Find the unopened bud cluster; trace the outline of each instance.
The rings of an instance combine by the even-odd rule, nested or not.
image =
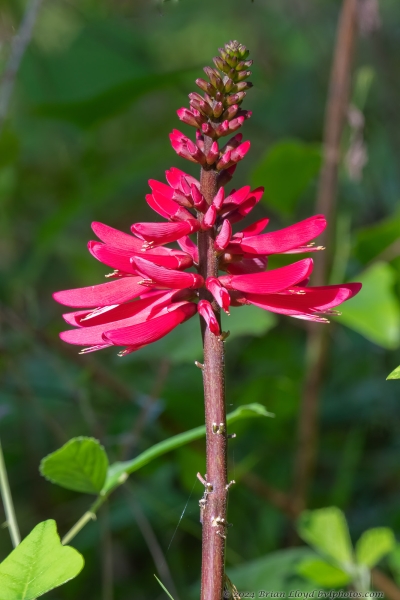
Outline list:
[[[249,69],[253,60],[246,60],[249,53],[245,46],[235,41],[231,41],[219,50],[220,55],[213,59],[216,68],[203,67],[209,81],[200,78],[196,80],[197,86],[204,92],[203,96],[196,92],[189,93],[190,109],[182,108],[176,111],[181,121],[197,129],[196,142],[193,142],[179,131],[174,130],[170,137],[173,148],[181,156],[193,162],[197,162],[204,168],[213,168],[219,171],[229,170],[219,184],[225,185],[231,178],[238,162],[243,159],[250,147],[250,142],[241,143],[242,135],[238,134],[220,149],[218,139],[233,133],[239,129],[245,120],[251,116],[251,112],[240,108],[246,94],[246,90],[253,86],[246,79],[252,74]],[[214,142],[210,145],[205,143],[205,137],[210,138]]]

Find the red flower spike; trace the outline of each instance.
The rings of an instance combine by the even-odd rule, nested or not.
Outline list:
[[[215,335],[220,335],[220,328],[217,319],[210,303],[206,300],[200,300],[197,306],[197,309],[199,313],[205,320],[210,331]]]
[[[217,252],[222,252],[228,245],[232,235],[232,229],[231,225],[228,220],[224,220],[222,225],[221,230],[218,234],[214,242],[214,247]]]
[[[202,276],[194,273],[178,271],[161,267],[142,257],[135,256],[131,260],[132,264],[138,273],[143,275],[145,285],[151,284],[150,285],[164,288],[183,289],[192,289],[201,287],[205,284]]]
[[[205,70],[212,83],[197,79],[198,85],[205,91],[204,97],[197,93],[189,94],[190,107],[177,110],[180,120],[196,129],[195,143],[175,128],[170,135],[171,145],[178,155],[209,170],[220,171],[217,175],[217,192],[210,207],[200,191],[200,184],[197,179],[174,167],[166,171],[167,184],[154,180],[148,181],[152,191],[146,198],[150,207],[169,222],[158,223],[135,223],[131,229],[133,236],[97,222],[91,226],[101,241],[90,241],[88,249],[96,259],[115,270],[108,277],[116,277],[108,283],[54,293],[57,302],[79,309],[64,315],[65,321],[76,328],[59,335],[68,343],[87,346],[82,352],[91,352],[114,345],[126,346],[119,355],[125,355],[159,339],[198,311],[213,334],[220,335],[219,322],[210,302],[204,299],[197,303],[198,289],[205,285],[220,307],[228,313],[230,306],[255,305],[265,310],[307,320],[326,322],[325,314],[336,314],[335,307],[358,293],[361,284],[348,284],[315,288],[307,287],[312,267],[312,259],[304,259],[282,268],[267,271],[268,255],[279,253],[293,254],[320,250],[310,242],[323,231],[326,225],[324,217],[319,215],[278,231],[263,233],[269,221],[264,217],[232,236],[232,224],[244,219],[262,198],[263,188],[252,190],[247,186],[231,191],[226,198],[224,187],[232,178],[237,164],[249,151],[250,141],[242,142],[242,133],[237,133],[220,149],[217,139],[237,130],[252,113],[240,107],[251,84],[245,81],[251,61],[247,61],[248,50],[236,42],[228,42],[214,61],[220,72],[207,66]],[[189,236],[201,230],[210,230],[219,269],[228,274],[204,279],[200,274],[184,271],[195,264],[201,270],[198,247]],[[171,242],[178,242],[180,250],[164,247]],[[197,210],[198,220],[191,212]]]
[[[133,326],[109,331],[103,334],[103,340],[107,343],[120,346],[128,346],[130,350],[137,350],[142,347],[160,339],[172,331],[178,325],[182,323],[194,315],[198,309],[196,303],[178,303],[175,308],[172,304],[167,312],[163,315]]]
[[[201,229],[204,230],[210,229],[215,223],[217,215],[217,210],[215,206],[214,205],[210,205],[205,214],[201,224]]]
[[[220,276],[218,279],[222,285],[229,289],[245,292],[263,294],[270,294],[280,292],[290,287],[295,285],[310,275],[312,271],[313,262],[312,259],[304,259],[290,265],[266,272],[253,274]]]
[[[168,243],[178,240],[181,237],[196,232],[200,229],[200,225],[198,221],[194,219],[176,223],[135,223],[131,228],[133,233],[147,242],[142,247],[142,249],[149,248]]]
[[[229,315],[229,307],[231,302],[229,293],[226,288],[222,285],[220,280],[214,277],[207,277],[205,284],[207,289],[212,295],[215,299],[218,305]]]

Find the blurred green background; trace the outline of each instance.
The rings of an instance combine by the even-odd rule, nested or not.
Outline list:
[[[148,178],[163,180],[165,170],[174,165],[196,175],[197,167],[174,155],[167,136],[174,126],[191,135],[192,131],[177,120],[175,110],[188,104],[187,94],[195,89],[194,80],[226,41],[236,38],[248,46],[255,64],[245,107],[254,111],[242,130],[253,146],[246,160],[239,165],[234,184],[266,185],[264,200],[252,217],[271,216],[271,228],[279,228],[314,213],[325,106],[340,3],[336,0],[187,0],[165,2],[110,0],[44,0],[18,74],[7,118],[0,135],[0,378],[0,431],[20,527],[24,536],[40,521],[53,517],[64,534],[89,506],[90,498],[51,485],[38,474],[39,461],[74,435],[91,435],[101,440],[112,460],[128,459],[162,439],[203,423],[202,380],[192,361],[202,358],[198,324],[192,319],[164,340],[120,360],[112,349],[84,358],[57,338],[63,327],[62,308],[51,299],[53,291],[102,282],[107,269],[88,254],[85,243],[94,237],[89,224],[96,219],[127,232],[134,221],[154,219],[144,200]],[[400,179],[398,165],[400,158],[399,76],[400,11],[397,0],[381,0],[375,30],[358,38],[351,93],[353,109],[365,119],[358,129],[351,118],[344,134],[336,221],[337,241],[331,282],[363,280],[364,291],[343,309],[343,316],[329,326],[329,348],[321,395],[319,448],[315,476],[310,489],[309,508],[336,505],[345,511],[354,540],[367,528],[383,525],[400,530],[400,383],[384,379],[400,362]],[[228,412],[245,403],[259,402],[276,415],[274,419],[242,421],[235,428],[238,437],[229,444],[230,476],[238,482],[230,495],[227,563],[231,571],[294,543],[292,521],[245,482],[249,471],[279,490],[290,491],[297,448],[296,431],[306,366],[306,325],[300,321],[249,309],[234,314],[226,325],[233,332],[226,344]],[[46,596],[50,599],[154,600],[165,597],[153,576],[157,570],[142,528],[150,525],[170,569],[176,600],[189,597],[198,583],[201,547],[198,501],[203,492],[195,473],[206,470],[203,440],[165,456],[133,476],[129,494],[122,487],[99,515],[98,523],[90,523],[74,541],[87,563],[80,577]],[[0,19],[2,69],[25,8],[24,1],[2,0]],[[7,529],[0,529],[0,560],[11,551]]]

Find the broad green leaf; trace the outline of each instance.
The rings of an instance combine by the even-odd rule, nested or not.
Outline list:
[[[316,510],[303,512],[298,521],[298,532],[301,538],[316,549],[340,565],[348,565],[353,562],[352,551],[352,546],[346,520],[342,511],[335,507],[330,507]]]
[[[399,366],[395,369],[388,375],[387,380],[398,379],[400,379],[400,366]]]
[[[355,236],[354,253],[356,257],[362,264],[366,264],[379,255],[399,239],[400,223],[400,210],[393,215],[373,225],[361,229],[356,232]]]
[[[354,279],[361,282],[363,287],[359,294],[344,304],[340,308],[342,315],[338,318],[338,322],[345,324],[373,342],[385,348],[392,349],[397,348],[400,344],[400,305],[393,291],[396,275],[392,267],[383,261],[374,264]]]
[[[80,553],[71,547],[61,545],[54,520],[48,520],[38,524],[24,540],[11,553],[0,565],[0,580],[1,600],[32,600],[78,576],[84,565],[84,560]]]
[[[237,588],[239,592],[249,590],[272,590],[286,592],[290,590],[309,591],[313,589],[314,584],[304,579],[297,574],[297,567],[298,563],[306,558],[316,557],[314,553],[309,548],[292,548],[271,553],[263,557],[243,564],[235,568],[229,568],[227,571],[229,577]]]
[[[252,182],[254,186],[265,186],[265,193],[263,199],[267,204],[284,214],[290,214],[299,198],[318,174],[321,164],[321,149],[319,144],[306,143],[296,140],[284,140],[276,144],[264,155],[256,166],[252,174]]]
[[[165,592],[171,600],[174,600],[172,596],[168,591],[161,581],[160,580],[155,574],[154,576],[155,578],[161,587]]]
[[[108,465],[108,459],[105,451],[98,441],[93,438],[83,437],[78,437],[70,440],[58,450],[48,455],[41,461],[40,472],[44,477],[52,482],[68,489],[80,492],[92,494],[98,494],[102,489],[106,480]]]
[[[180,434],[179,434],[157,444],[145,451],[135,458],[129,461],[113,463],[109,468],[106,482],[102,491],[102,495],[108,493],[123,482],[132,473],[136,471],[162,455],[195,440],[199,439],[205,436],[205,426],[201,426]],[[261,404],[254,403],[239,407],[231,413],[227,415],[227,424],[230,425],[239,420],[246,418],[252,418],[261,416],[266,417],[274,416],[266,410]]]
[[[305,560],[298,565],[297,572],[302,576],[323,587],[339,587],[347,585],[351,580],[350,576],[346,572],[339,568],[328,563],[321,559],[315,559],[311,558]]]
[[[388,528],[382,527],[370,529],[364,532],[359,539],[356,545],[356,556],[358,563],[365,565],[370,568],[374,567],[382,558],[394,550],[396,543],[395,537],[392,530]]]

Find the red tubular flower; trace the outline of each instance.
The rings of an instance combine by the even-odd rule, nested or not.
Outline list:
[[[356,283],[321,287],[308,287],[313,261],[307,258],[273,270],[267,270],[268,255],[283,253],[292,254],[322,250],[312,242],[326,228],[326,219],[319,214],[280,230],[263,233],[269,222],[268,218],[262,218],[242,230],[233,232],[233,226],[247,216],[262,198],[263,188],[252,189],[248,186],[226,191],[224,187],[232,178],[238,161],[242,160],[250,149],[250,141],[242,142],[242,133],[237,133],[221,147],[217,140],[237,130],[251,114],[240,107],[251,84],[245,81],[249,75],[246,48],[233,42],[220,49],[221,55],[214,60],[217,69],[205,68],[210,83],[200,78],[196,83],[206,94],[193,93],[189,95],[191,109],[181,108],[177,113],[182,122],[196,129],[195,142],[176,129],[170,135],[171,145],[178,155],[203,167],[206,171],[213,169],[219,190],[209,205],[196,178],[175,167],[166,171],[166,183],[150,179],[151,193],[146,196],[147,204],[166,221],[162,222],[132,224],[131,235],[98,222],[92,224],[93,231],[101,241],[89,241],[88,249],[96,259],[113,269],[111,281],[98,285],[56,292],[53,298],[62,304],[79,309],[64,315],[64,320],[74,328],[61,333],[60,337],[67,343],[85,346],[86,353],[112,346],[123,346],[122,355],[132,352],[163,337],[184,321],[199,313],[212,333],[220,336],[219,307],[229,314],[230,308],[251,304],[265,310],[297,318],[326,322],[324,315],[335,314],[334,308],[359,292],[361,285]],[[221,275],[203,280],[198,248],[191,235],[198,233],[213,240],[216,259]],[[176,241],[180,249],[165,246]]]

